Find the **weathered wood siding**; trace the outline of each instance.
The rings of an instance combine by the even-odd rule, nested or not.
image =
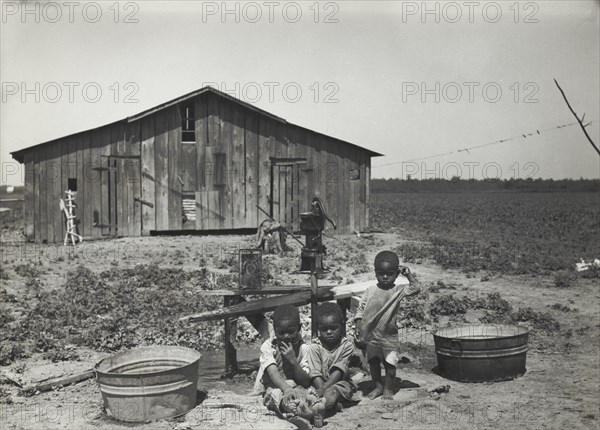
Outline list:
[[[65,198],[65,192],[68,188],[69,179],[76,180],[77,190],[75,212],[79,221],[77,229],[85,237],[100,237],[104,235],[137,236],[141,233],[141,218],[140,203],[135,199],[141,196],[140,165],[140,133],[122,121],[96,129],[52,141],[36,147],[25,153],[24,158],[26,171],[25,180],[25,232],[29,239],[45,242],[63,242],[66,232],[66,220],[60,210],[59,201]],[[106,176],[112,171],[117,179],[117,183],[113,183],[113,188],[117,190],[113,205],[109,208],[108,190]],[[111,217],[118,220],[119,231],[110,225]],[[109,157],[117,164],[115,170],[109,170]]]
[[[80,221],[78,230],[85,237],[149,235],[153,231],[200,230],[222,230],[255,228],[267,217],[257,206],[296,229],[299,225],[299,213],[309,210],[311,198],[317,196],[322,199],[329,214],[338,224],[338,233],[364,229],[369,223],[370,152],[343,142],[262,114],[214,93],[204,93],[181,103],[193,103],[195,118],[195,142],[182,142],[182,105],[173,105],[131,122],[125,120],[56,140],[35,147],[25,153],[25,234],[36,241],[61,242],[65,234],[65,220],[59,209],[59,200],[67,189],[69,178],[77,179],[77,216]],[[195,210],[195,218],[184,216],[184,198],[187,212]]]

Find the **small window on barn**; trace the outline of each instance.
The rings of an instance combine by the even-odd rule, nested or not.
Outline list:
[[[181,109],[182,127],[182,142],[196,142],[195,129],[195,125],[194,104],[193,102],[182,105]]]
[[[68,178],[68,190],[73,191],[77,191],[77,179],[75,178]]]
[[[360,178],[360,170],[350,170],[349,174],[350,180],[359,180]]]

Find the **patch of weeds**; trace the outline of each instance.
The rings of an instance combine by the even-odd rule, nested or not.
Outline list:
[[[17,303],[17,299],[16,296],[7,292],[6,289],[2,289],[1,291],[0,289],[0,303]]]
[[[441,280],[438,280],[434,285],[433,282],[429,288],[428,287],[429,292],[434,293],[438,293],[441,289],[445,289],[456,290],[456,284],[448,284]]]
[[[579,311],[575,308],[571,308],[565,305],[563,305],[559,303],[554,303],[556,304],[550,305],[547,306],[555,310],[557,310],[563,312],[577,312]]]
[[[334,270],[327,275],[326,279],[327,279],[333,282],[337,282],[341,283],[342,280],[343,282],[343,277],[338,274],[337,270]]]
[[[278,278],[280,274],[280,268],[273,260],[270,256],[263,256],[262,270],[261,275],[261,281],[262,285],[282,285]]]
[[[20,342],[14,342],[2,341],[0,344],[0,366],[7,366],[16,361],[22,358],[27,358],[31,355],[26,352],[26,350]]]
[[[423,291],[415,296],[410,298],[400,309],[399,313],[400,315],[398,326],[402,328],[418,328],[431,323],[431,320],[427,314],[426,306],[428,295]]]
[[[0,268],[0,280],[7,280],[9,279],[9,275],[8,274],[4,269],[5,268]]]
[[[364,252],[354,253],[347,262],[348,266],[353,268],[352,275],[357,275],[370,272],[372,270],[370,265],[368,264],[366,256]]]
[[[562,270],[555,274],[554,279],[554,286],[558,288],[567,288],[571,287],[573,283],[577,280],[577,275],[571,271],[567,270]]]
[[[560,325],[558,321],[556,321],[550,313],[542,313],[536,311],[530,307],[520,309],[511,315],[511,320],[516,323],[519,322],[527,322],[532,323],[533,327],[542,331],[551,332],[557,331],[560,329]]]
[[[13,403],[12,399],[10,397],[10,393],[4,387],[0,386],[0,400],[2,400],[2,403],[7,404],[9,405]]]
[[[111,269],[98,275],[81,266],[69,273],[63,291],[50,293],[40,290],[38,304],[32,308],[16,330],[22,337],[21,341],[31,350],[52,353],[50,358],[59,360],[75,358],[70,352],[64,349],[64,341],[73,329],[86,327],[81,341],[83,345],[102,351],[112,351],[140,345],[178,345],[202,349],[216,348],[222,345],[223,330],[219,322],[207,322],[192,324],[179,321],[179,317],[196,313],[200,310],[216,310],[221,304],[218,298],[192,294],[190,289],[207,288],[209,281],[208,270],[189,272],[178,269],[163,269],[159,267],[138,265],[134,268],[121,270]],[[220,289],[231,284],[231,275],[218,275],[213,280],[215,288]]]
[[[9,310],[4,307],[0,308],[0,326],[6,327],[7,324],[13,322],[15,319]]]
[[[417,263],[417,264],[421,262],[431,255],[433,247],[432,245],[416,243],[403,243],[398,247],[394,250],[402,260],[407,263]]]
[[[39,276],[41,272],[36,268],[32,265],[28,264],[19,264],[21,265],[17,265],[14,269],[17,274],[22,277],[30,278],[34,278]]]
[[[48,359],[55,363],[62,361],[79,361],[80,357],[77,353],[73,348],[69,348],[62,346],[57,349],[47,352],[44,356],[45,359]]]
[[[450,315],[449,322],[452,323],[469,323],[469,322],[465,317],[464,315],[460,314]]]
[[[577,273],[580,278],[587,279],[596,279],[600,278],[600,267],[596,266],[590,266],[588,269]]]
[[[28,278],[25,283],[26,288],[31,290],[34,291],[39,291],[41,288],[41,283],[39,279],[37,278]]]
[[[511,313],[513,307],[506,300],[501,297],[498,292],[488,294],[486,298],[468,299],[470,307],[474,309],[483,309],[492,311],[501,314]]]
[[[484,315],[478,319],[479,321],[485,324],[508,324],[512,322],[510,315],[493,312],[486,311]]]
[[[468,301],[464,298],[455,298],[453,294],[440,296],[432,303],[430,307],[430,315],[435,316],[442,315],[447,316],[459,314],[465,314],[468,309]]]

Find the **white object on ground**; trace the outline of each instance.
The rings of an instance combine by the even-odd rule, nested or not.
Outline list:
[[[588,263],[586,263],[582,258],[580,263],[576,263],[576,271],[580,272],[588,270],[591,266],[600,267],[600,259],[596,259],[592,262]]]

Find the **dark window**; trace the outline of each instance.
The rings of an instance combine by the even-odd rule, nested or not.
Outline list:
[[[73,191],[77,191],[77,179],[75,178],[68,178],[68,190]]]
[[[195,131],[195,125],[194,104],[193,102],[182,105],[181,109],[182,125],[182,142],[196,142]]]

